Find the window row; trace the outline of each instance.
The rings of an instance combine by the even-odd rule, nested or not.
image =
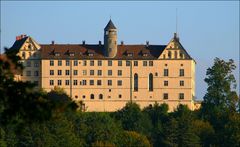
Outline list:
[[[27,61],[25,66],[28,67],[32,67],[32,62],[31,61]],[[39,62],[38,61],[34,61],[33,63],[33,67],[39,67]]]
[[[93,75],[91,76],[95,75],[102,76],[102,70],[95,70],[97,71],[93,70],[89,70],[89,75]],[[113,75],[113,71],[112,70],[108,70],[107,72],[108,76],[112,76]],[[57,75],[63,75],[62,70],[57,70]],[[118,70],[117,73],[118,76],[122,76],[122,70]],[[54,70],[50,70],[49,73],[49,75],[55,75]],[[65,75],[70,75],[70,70],[65,70]],[[78,70],[73,70],[73,75],[78,75]],[[82,73],[83,75],[87,75],[87,70],[83,70]]]
[[[166,59],[166,58],[171,59],[176,59],[181,58],[179,59],[184,59],[184,54],[180,51],[178,54],[178,51],[168,51],[167,56],[167,58],[165,54],[163,54],[163,58]],[[179,54],[179,56],[177,55]]]
[[[96,70],[96,72],[95,74],[95,70],[89,70],[89,75],[95,75],[102,76],[102,70]],[[164,69],[163,74],[163,76],[169,76],[169,71],[168,69]],[[184,69],[180,69],[179,72],[179,76],[184,76]],[[113,71],[112,70],[108,70],[107,73],[108,76],[112,76],[113,75]],[[57,75],[63,75],[62,70],[57,70]],[[122,76],[122,70],[118,70],[117,73],[118,76]],[[49,75],[55,75],[54,72],[54,70],[50,70],[49,73]],[[70,70],[65,70],[65,75],[70,75]],[[78,70],[73,70],[73,75],[78,75]],[[82,73],[82,75],[87,75],[87,70],[83,70]],[[157,76],[158,74],[156,73],[155,75]]]
[[[97,61],[91,60],[89,62],[90,67],[91,66],[95,66],[95,64],[98,66],[102,66],[102,61],[100,60]],[[142,61],[142,65],[145,66],[153,66],[153,61]],[[62,66],[63,65],[62,60],[57,60],[57,64],[58,66]],[[65,66],[70,66],[70,60],[64,60],[65,62]],[[81,62],[78,63],[78,60],[74,60],[73,62],[73,66],[79,66],[77,65]],[[83,60],[82,63],[83,66],[87,66],[88,64],[87,60]],[[133,66],[138,66],[138,63],[141,61],[133,61]],[[118,66],[123,66],[123,61],[121,60],[118,61]],[[108,60],[108,66],[112,66],[113,65],[112,60]],[[126,62],[126,66],[130,66],[131,64],[131,63],[128,59]],[[54,66],[54,60],[50,60],[50,66]]]
[[[96,85],[101,86],[102,84],[102,80],[89,80],[89,86],[90,85]],[[79,80],[79,85],[83,85],[84,86],[88,84],[87,82],[88,82],[87,80],[81,80],[80,82]],[[122,86],[123,84],[122,80],[117,80],[117,86]],[[63,85],[62,81],[64,82],[64,80],[58,80],[57,81],[57,85],[59,86]],[[112,86],[113,84],[112,80],[107,80],[107,84],[108,86]],[[68,85],[66,86],[70,85],[70,80],[65,80],[65,85]],[[54,80],[50,80],[49,83],[49,85],[53,86],[54,84]],[[73,80],[72,83],[73,81],[73,85],[78,85],[78,80]]]
[[[97,99],[103,99],[104,98],[103,94],[99,94],[93,95],[95,94],[90,94],[90,99],[95,99],[95,96],[99,98]],[[165,100],[169,99],[169,94],[167,93],[163,93],[162,99],[163,98]],[[178,99],[184,99],[184,93],[179,93],[178,95]],[[122,98],[122,94],[118,94],[118,98]],[[82,95],[82,99],[86,99],[86,95]],[[75,97],[76,98],[78,98],[77,94]],[[111,98],[111,96],[108,96],[108,98]],[[135,98],[137,98],[136,95]]]
[[[32,75],[32,71],[26,71],[26,76],[39,76],[39,71],[34,71]],[[22,76],[23,76],[23,75],[22,74]]]
[[[167,93],[163,93],[163,99],[169,99],[169,94]],[[184,93],[179,93],[178,96],[179,99],[184,99]]]
[[[184,81],[182,80],[179,81],[179,86],[184,86]],[[163,85],[165,86],[169,86],[169,85],[168,81],[163,81]]]

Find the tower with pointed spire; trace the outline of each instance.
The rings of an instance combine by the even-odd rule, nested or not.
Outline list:
[[[104,29],[104,49],[105,57],[107,57],[112,58],[116,56],[117,52],[117,28],[116,28],[111,20],[111,18],[108,23]]]

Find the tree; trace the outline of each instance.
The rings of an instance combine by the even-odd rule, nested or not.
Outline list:
[[[238,102],[238,98],[236,92],[231,89],[235,90],[236,88],[236,81],[234,76],[232,72],[236,67],[233,60],[231,59],[227,62],[218,58],[214,58],[214,65],[210,68],[207,69],[207,71],[205,81],[208,85],[207,92],[204,97],[204,101],[202,103],[202,111],[206,117],[208,117],[209,120],[212,115],[210,114],[214,111],[215,115],[218,112],[223,113],[227,111],[236,111],[236,107]]]
[[[29,82],[24,82],[18,81],[20,82],[14,80],[14,74],[21,72],[22,67],[19,61],[20,59],[13,50],[6,49],[5,54],[0,56],[0,119],[0,124],[6,124],[12,122],[17,123],[15,122],[23,123],[23,121],[30,123],[36,120],[37,121],[46,120],[51,117],[51,113],[49,113],[51,108],[45,94],[34,89],[35,85]]]
[[[149,141],[148,141],[147,137],[136,132],[132,131],[124,131],[123,133],[119,134],[117,146],[122,147],[149,147],[151,146]]]
[[[214,58],[214,65],[210,68],[207,69],[205,81],[208,85],[207,92],[204,97],[204,101],[202,103],[201,112],[201,116],[206,120],[210,122],[214,129],[216,134],[215,143],[218,146],[224,146],[226,142],[235,142],[238,137],[234,138],[229,136],[237,136],[235,130],[238,130],[236,125],[238,125],[239,115],[237,115],[237,108],[239,100],[235,90],[236,88],[236,81],[234,76],[232,73],[236,67],[233,60],[231,59],[227,62],[218,58]],[[233,124],[229,125],[231,121]]]
[[[128,102],[125,107],[118,111],[114,113],[114,117],[121,122],[123,129],[129,131],[134,131],[145,134],[146,135],[150,135],[148,134],[152,127],[149,117],[141,112],[141,110],[138,104],[134,103]]]

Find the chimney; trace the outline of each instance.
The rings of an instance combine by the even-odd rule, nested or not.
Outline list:
[[[175,38],[178,42],[179,41],[179,37],[178,37],[177,33],[174,33],[174,40]]]
[[[121,45],[124,45],[124,41],[121,41]]]
[[[55,43],[53,39],[52,44],[53,46]]]
[[[16,36],[16,40],[20,40],[28,36],[26,34],[22,34],[18,36]]]
[[[82,45],[85,45],[85,40],[83,40],[82,43]]]
[[[99,46],[102,44],[100,40],[99,42]]]
[[[149,46],[149,41],[146,41],[146,46]]]

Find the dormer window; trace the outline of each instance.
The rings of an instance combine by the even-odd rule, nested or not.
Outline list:
[[[109,31],[106,31],[105,34],[108,35],[109,33]]]
[[[90,56],[94,56],[94,54],[92,53],[87,54]]]
[[[133,55],[133,53],[128,53],[127,56],[132,57]]]
[[[74,56],[74,53],[69,53],[69,56]]]
[[[55,53],[55,56],[60,56],[60,53]]]
[[[147,53],[143,53],[143,56],[146,57],[149,55]]]

